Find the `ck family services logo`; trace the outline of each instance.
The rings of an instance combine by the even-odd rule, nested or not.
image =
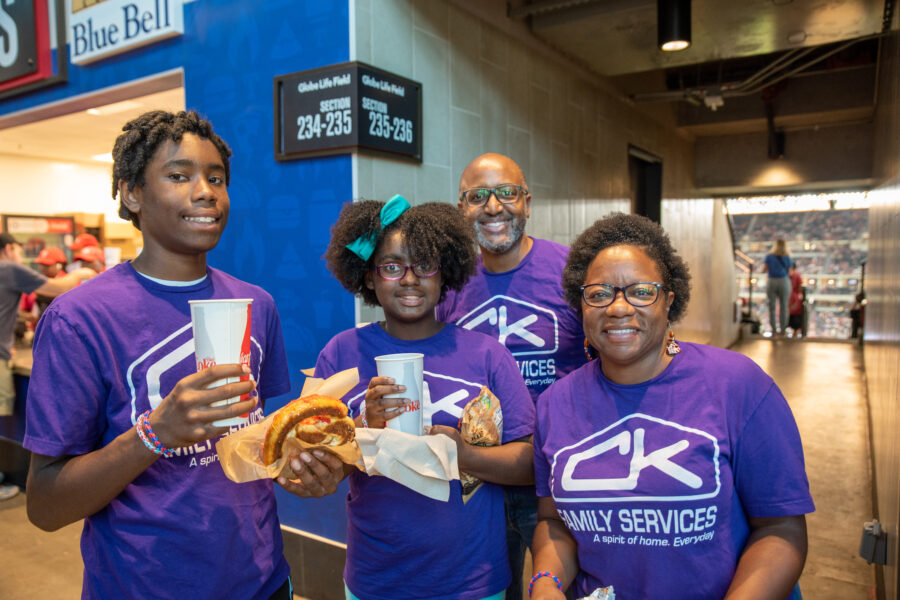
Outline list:
[[[557,502],[616,502],[639,501],[676,502],[716,497],[720,491],[719,448],[716,438],[705,432],[639,413],[627,416],[603,430],[557,452],[553,461],[553,496]]]
[[[558,348],[558,319],[554,312],[546,308],[504,295],[495,295],[459,319],[456,324],[462,327],[491,335],[510,348],[513,355],[517,357],[532,355],[553,354]]]

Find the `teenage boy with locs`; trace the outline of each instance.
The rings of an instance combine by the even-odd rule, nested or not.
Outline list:
[[[531,195],[521,168],[507,156],[489,153],[475,158],[465,169],[460,178],[458,208],[473,227],[482,254],[477,272],[460,292],[449,291],[445,300],[437,308],[437,319],[497,337],[513,354],[533,399],[559,378],[585,363],[584,334],[578,316],[564,300],[560,283],[569,248],[559,244],[526,235],[525,226],[530,214]],[[537,501],[534,487],[520,488],[506,488],[507,522],[507,539],[513,582],[507,593],[507,598],[518,600],[523,596],[521,582],[526,548],[530,547],[536,522]]]
[[[42,529],[53,530],[85,518],[81,544],[84,563],[83,598],[291,598],[291,590],[271,482],[232,483],[216,463],[215,440],[230,430],[212,422],[250,412],[251,422],[263,418],[259,400],[283,394],[290,388],[279,318],[270,294],[206,265],[206,253],[216,246],[228,219],[229,148],[196,113],[151,111],[126,124],[114,147],[113,196],[120,199],[119,213],[142,231],[144,247],[137,259],[114,267],[54,302],[40,320],[34,343],[34,366],[29,388],[25,445],[32,453],[27,502],[29,518]],[[189,299],[252,298],[250,366],[219,365],[197,372],[194,360]],[[300,481],[278,483],[300,496],[320,496],[334,491],[344,468],[335,458],[304,453],[291,461]],[[249,374],[250,380],[208,389],[217,380]],[[210,407],[213,402],[247,393],[250,399],[221,407]]]

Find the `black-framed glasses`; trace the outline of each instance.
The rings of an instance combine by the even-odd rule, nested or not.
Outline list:
[[[460,199],[465,201],[469,206],[476,207],[485,205],[493,194],[501,204],[511,204],[516,203],[523,194],[528,194],[527,190],[522,186],[514,184],[505,183],[494,187],[478,187],[463,191],[460,195]]]
[[[426,262],[422,262],[411,265],[405,265],[398,263],[388,263],[380,265],[376,265],[374,269],[382,279],[393,281],[403,279],[410,269],[416,277],[423,278],[430,278],[437,274],[440,269],[438,265]]]
[[[592,284],[581,286],[582,298],[586,304],[593,307],[602,308],[612,304],[620,291],[628,303],[635,307],[644,307],[652,305],[659,299],[660,291],[665,288],[662,284],[653,282],[637,282],[622,287],[605,284]]]

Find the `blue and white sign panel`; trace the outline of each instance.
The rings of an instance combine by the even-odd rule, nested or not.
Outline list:
[[[69,25],[68,32],[72,64],[85,64],[165,39],[184,34],[183,8],[183,0],[103,0],[91,2],[84,0],[66,0]]]

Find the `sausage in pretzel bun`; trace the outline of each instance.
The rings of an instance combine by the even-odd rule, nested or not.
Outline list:
[[[284,443],[288,437],[295,437],[307,443],[329,446],[335,446],[347,443],[355,439],[355,426],[353,421],[348,415],[347,407],[339,400],[327,396],[312,395],[296,399],[275,414],[266,433],[262,453],[263,464],[269,465],[281,457]]]

